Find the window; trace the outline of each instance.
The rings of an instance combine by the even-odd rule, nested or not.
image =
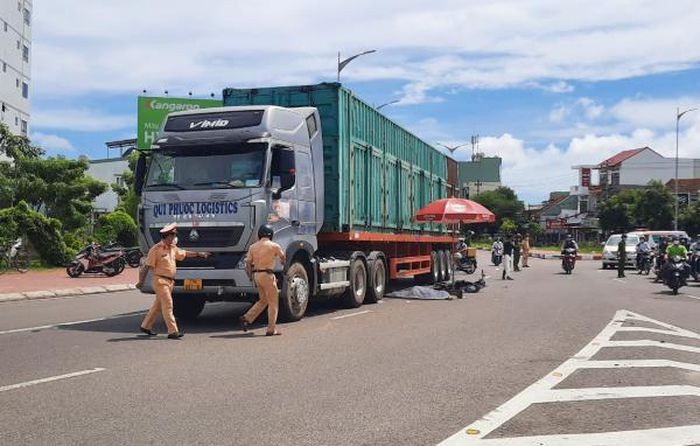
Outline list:
[[[21,46],[21,44],[19,40],[17,40],[16,45],[17,49],[19,50]]]
[[[21,120],[21,133],[25,136],[27,135],[28,129],[28,125],[27,121],[23,120]]]
[[[7,65],[4,61],[2,65],[3,71],[4,72],[8,71],[7,70]]]
[[[29,10],[25,8],[23,9],[23,13],[24,23],[27,25],[31,25],[31,14]]]
[[[18,118],[16,115],[14,121],[15,121],[15,125],[16,127],[19,123]]]
[[[115,175],[115,183],[120,187],[124,187],[124,181],[122,175]]]
[[[25,45],[23,45],[23,59],[25,62],[29,62],[29,48]]]
[[[294,151],[280,147],[273,150],[273,154],[271,164],[271,179],[274,186],[273,187],[279,186],[281,192],[282,191],[290,189],[294,186],[295,180],[295,166]]]
[[[8,30],[8,26],[7,22],[4,22],[4,31],[7,32]]]
[[[29,85],[25,82],[23,82],[22,85],[22,96],[27,99],[28,99],[29,93]]]
[[[611,185],[615,186],[620,184],[620,173],[618,172],[612,172],[611,177],[611,182],[610,180]]]
[[[18,11],[22,11],[22,2],[20,1],[19,0],[17,5],[18,7]]]
[[[2,103],[2,106],[1,111],[4,113],[6,111],[6,107],[5,103]]]
[[[19,88],[20,84],[20,82],[18,78],[16,80],[16,87]]]
[[[309,136],[310,138],[314,136],[314,135],[317,131],[317,126],[315,116],[313,114],[306,119]]]

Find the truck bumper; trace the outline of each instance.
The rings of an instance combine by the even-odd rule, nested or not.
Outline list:
[[[173,292],[177,294],[185,293],[190,294],[197,294],[212,298],[212,300],[240,300],[240,294],[257,294],[257,290],[247,276],[244,270],[240,269],[222,270],[210,270],[178,269],[175,281],[175,286]],[[198,290],[185,290],[184,283],[185,279],[202,279],[202,288]],[[144,293],[154,294],[152,284],[152,271],[149,271],[141,291]]]

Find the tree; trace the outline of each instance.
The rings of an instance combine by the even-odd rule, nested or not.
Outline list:
[[[635,206],[635,214],[637,221],[640,225],[652,230],[661,230],[670,228],[673,222],[674,212],[673,202],[674,198],[670,191],[666,188],[664,184],[658,181],[651,181],[646,188],[637,197],[638,200]]]
[[[111,242],[116,242],[125,247],[129,247],[137,244],[137,227],[133,218],[122,210],[118,210],[100,217],[95,235],[99,242],[103,244]]]
[[[40,211],[50,217],[56,218],[62,222],[65,230],[73,230],[86,226],[93,207],[93,200],[107,189],[107,185],[87,175],[88,161],[83,159],[77,160],[70,160],[63,157],[45,159],[38,158],[17,160],[16,167],[18,174],[14,183],[16,187],[16,194],[18,198],[24,200],[36,211]],[[0,205],[7,204],[0,201]]]
[[[124,182],[124,187],[114,183],[110,185],[114,192],[118,194],[119,198],[119,204],[118,209],[123,211],[129,215],[134,219],[137,219],[137,210],[139,199],[134,188],[135,177],[134,173],[136,164],[139,156],[138,152],[134,151],[129,157],[128,166],[130,167],[122,173],[122,178]]]
[[[508,218],[503,218],[500,227],[500,231],[505,234],[511,234],[517,230],[518,225]]]
[[[679,216],[679,228],[685,230],[688,235],[694,238],[698,234],[700,234],[700,202],[694,202],[685,209],[683,211]]]
[[[636,190],[625,190],[611,197],[600,204],[598,208],[598,213],[601,229],[604,231],[627,231],[633,228],[637,225],[636,212],[636,207],[639,200],[640,191]]]
[[[32,145],[27,137],[13,134],[5,124],[0,124],[0,154],[4,154],[12,160],[36,158],[44,154],[43,149]]]
[[[484,206],[496,215],[496,222],[489,226],[492,233],[497,230],[502,226],[504,219],[508,219],[516,224],[522,221],[524,209],[523,203],[519,201],[517,195],[512,189],[503,186],[491,191],[484,191],[472,199]]]

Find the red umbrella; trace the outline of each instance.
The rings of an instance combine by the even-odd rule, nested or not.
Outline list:
[[[429,222],[450,224],[451,223],[489,223],[495,221],[495,215],[485,207],[478,203],[470,200],[457,198],[447,198],[435,201],[420,209],[415,216],[415,220],[419,222]]]

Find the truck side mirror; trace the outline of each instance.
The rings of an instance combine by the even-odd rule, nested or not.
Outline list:
[[[137,196],[140,196],[142,192],[145,178],[144,179],[146,168],[146,157],[143,155],[139,155],[136,163],[134,176],[134,188]]]

